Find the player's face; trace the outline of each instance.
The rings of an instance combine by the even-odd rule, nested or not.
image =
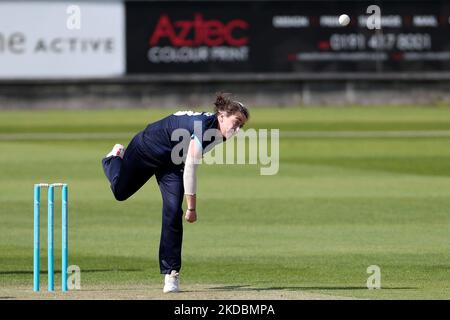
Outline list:
[[[223,136],[227,139],[231,138],[234,135],[244,126],[246,121],[245,117],[238,113],[232,115],[226,116],[226,114],[225,113],[221,113],[218,118],[220,126],[220,130]]]

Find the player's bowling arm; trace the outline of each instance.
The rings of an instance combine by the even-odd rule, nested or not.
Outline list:
[[[183,180],[184,188],[186,197],[187,207],[186,215],[185,217],[188,222],[194,222],[196,219],[196,206],[197,172],[198,165],[200,161],[202,156],[202,152],[200,143],[194,138],[191,141],[189,146],[184,169]]]
[[[200,162],[202,156],[202,152],[200,144],[199,144],[194,137],[190,142],[186,158],[183,177],[184,190],[186,195],[195,195],[197,190],[197,169]]]

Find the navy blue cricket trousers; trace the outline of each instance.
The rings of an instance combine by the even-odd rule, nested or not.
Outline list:
[[[181,167],[170,166],[164,167],[156,167],[147,156],[142,152],[136,137],[135,136],[125,150],[123,160],[119,157],[112,157],[104,158],[102,161],[104,171],[111,184],[111,189],[115,197],[119,202],[127,199],[143,186],[153,175],[155,175],[162,195],[163,204],[162,209],[162,226],[159,251],[159,258],[160,270],[162,274],[169,274],[173,270],[180,271],[181,267],[181,255],[183,231],[183,227],[182,218],[183,214],[182,205],[184,195],[183,176],[183,171]]]

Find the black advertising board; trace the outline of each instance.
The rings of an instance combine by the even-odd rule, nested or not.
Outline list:
[[[132,74],[227,73],[308,73],[347,72],[361,73],[406,72],[450,72],[450,1],[424,1],[238,1],[136,2],[126,2],[127,72]],[[372,12],[366,13],[369,5],[378,5],[381,11],[381,29],[368,29],[367,22]],[[351,19],[349,26],[341,26],[337,20],[340,14],[347,14]]]

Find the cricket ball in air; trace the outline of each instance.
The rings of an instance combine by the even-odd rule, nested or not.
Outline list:
[[[343,26],[347,26],[350,22],[350,17],[348,15],[344,14],[340,15],[338,20],[340,25]]]

